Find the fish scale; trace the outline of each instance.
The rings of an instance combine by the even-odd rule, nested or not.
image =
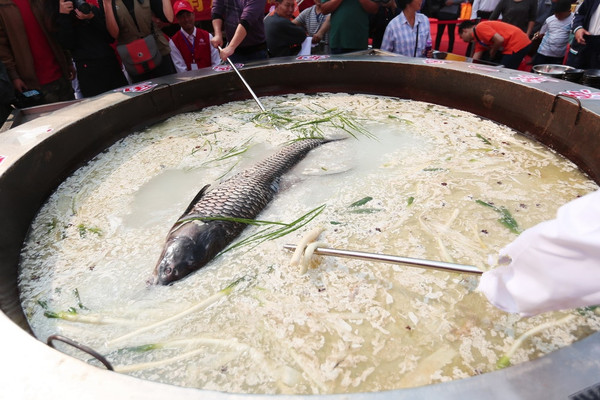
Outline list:
[[[231,218],[254,219],[272,199],[277,190],[279,178],[306,156],[309,151],[331,140],[323,139],[303,139],[284,147],[272,155],[242,171],[214,187],[205,186],[197,195],[169,232],[166,242],[154,272],[154,282],[160,284],[169,284],[186,276],[204,266],[229,244],[246,228],[247,224],[231,221],[211,220],[199,222],[203,218],[215,218],[222,217]]]

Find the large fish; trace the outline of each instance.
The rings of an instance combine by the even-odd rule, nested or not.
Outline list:
[[[213,188],[207,185],[197,194],[184,213],[169,231],[165,245],[154,272],[154,283],[166,285],[178,280],[199,269],[210,261],[242,232],[247,224],[237,222],[218,220],[201,221],[200,218],[215,217],[254,219],[271,200],[277,190],[279,177],[304,158],[309,151],[331,140],[305,139],[284,147],[272,155],[237,174]]]

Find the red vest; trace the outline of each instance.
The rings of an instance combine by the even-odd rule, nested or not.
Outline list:
[[[179,50],[186,64],[187,70],[191,70],[191,65],[194,61],[199,68],[210,67],[211,65],[211,59],[209,33],[204,30],[196,28],[195,44],[189,43],[188,39],[182,34],[181,30],[178,30],[171,39]],[[194,49],[193,56],[192,55],[192,48]]]

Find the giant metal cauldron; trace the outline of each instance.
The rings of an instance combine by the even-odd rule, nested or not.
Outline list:
[[[128,133],[176,114],[230,101],[251,98],[234,72],[216,72],[209,70],[157,79],[158,87],[143,93],[110,93],[69,106],[0,134],[0,328],[0,398],[15,399],[176,399],[262,399],[268,396],[230,394],[189,389],[146,381],[98,368],[54,350],[32,336],[20,305],[17,284],[17,269],[20,249],[32,219],[49,194],[75,169]],[[532,74],[459,62],[429,64],[423,60],[391,56],[379,53],[362,53],[311,61],[282,59],[243,68],[242,73],[259,96],[299,92],[343,92],[377,94],[425,101],[465,110],[504,124],[533,137],[572,160],[596,182],[600,182],[600,103],[592,99],[576,100],[559,93],[568,90],[578,91],[587,88],[564,81],[538,81]],[[346,395],[310,396],[276,396],[276,398],[381,399],[565,399],[582,390],[600,393],[600,332],[586,339],[534,361],[491,373],[446,383],[394,391]]]

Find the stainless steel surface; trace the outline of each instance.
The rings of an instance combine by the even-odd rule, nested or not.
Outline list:
[[[541,64],[532,67],[532,71],[539,74],[550,76],[558,77],[562,77],[566,71],[574,68],[569,66],[556,64]]]
[[[331,256],[356,259],[389,263],[398,264],[403,264],[428,269],[440,270],[447,272],[454,272],[480,275],[484,272],[474,266],[458,264],[432,260],[420,259],[384,254],[358,251],[341,249],[319,247],[315,249],[314,254],[326,256]],[[298,246],[291,244],[287,244],[283,247],[288,250],[295,251]]]
[[[270,396],[230,394],[176,387],[138,379],[97,368],[52,349],[32,336],[20,304],[17,284],[19,253],[31,221],[45,200],[68,175],[116,141],[134,131],[179,113],[250,97],[234,72],[222,73],[206,69],[155,79],[155,90],[139,93],[114,92],[82,101],[23,124],[0,134],[0,270],[0,319],[2,370],[0,377],[0,399],[31,399],[189,399],[376,399],[563,399],[600,381],[600,333],[536,360],[491,373],[444,383],[409,389],[382,392],[323,396]],[[589,88],[566,81],[528,82],[512,79],[516,76],[530,76],[525,72],[436,59],[437,64],[428,64],[423,60],[370,52],[365,54],[347,54],[313,62],[297,61],[293,58],[273,59],[262,64],[246,65],[243,72],[258,96],[292,93],[342,92],[392,96],[431,102],[468,111],[507,125],[534,138],[570,159],[594,180],[600,183],[600,102],[589,97],[581,99],[582,109],[571,99],[556,96],[565,90],[576,91]]]

